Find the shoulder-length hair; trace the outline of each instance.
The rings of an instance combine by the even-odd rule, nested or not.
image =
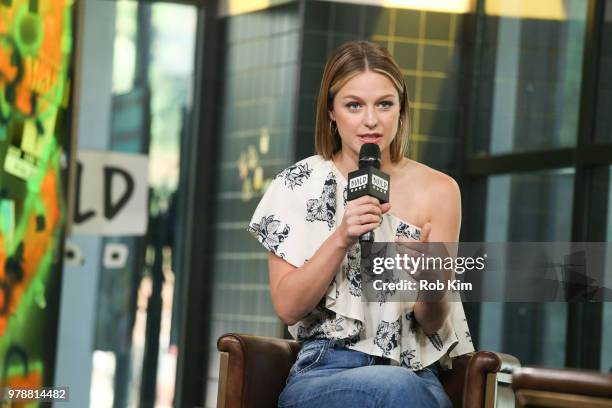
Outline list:
[[[335,125],[330,122],[329,113],[333,108],[333,101],[336,94],[351,78],[360,73],[370,71],[382,74],[389,78],[397,90],[400,102],[400,110],[398,130],[390,146],[390,155],[392,162],[397,162],[405,155],[408,146],[409,120],[409,104],[406,85],[398,65],[387,49],[380,45],[364,41],[352,41],[342,45],[335,50],[326,63],[322,79],[317,102],[315,137],[315,152],[329,160],[341,147],[341,141]]]

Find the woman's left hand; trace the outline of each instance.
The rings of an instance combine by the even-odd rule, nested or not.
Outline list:
[[[403,237],[399,237],[395,239],[397,253],[402,257],[405,255],[412,259],[411,264],[419,266],[409,271],[410,275],[415,281],[419,282],[419,288],[432,283],[442,282],[446,289],[448,286],[447,282],[454,277],[454,270],[444,268],[445,261],[450,257],[449,252],[444,243],[432,242],[428,242],[432,227],[431,223],[429,221],[422,227],[419,241]],[[439,301],[445,294],[447,290],[428,289],[419,291],[419,300],[430,301],[434,300]]]

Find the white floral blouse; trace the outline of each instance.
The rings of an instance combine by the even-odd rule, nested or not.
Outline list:
[[[450,367],[450,358],[473,351],[472,341],[461,302],[451,302],[451,312],[442,327],[437,333],[427,336],[420,328],[414,317],[414,302],[385,301],[377,302],[362,302],[359,244],[355,244],[347,253],[325,295],[314,309],[299,322],[289,327],[290,334],[297,340],[323,338],[343,340],[345,347],[376,356],[389,357],[393,365],[401,365],[413,370],[419,370],[437,361],[446,367]],[[296,267],[302,266],[318,249],[340,223],[346,206],[347,182],[332,161],[324,159],[320,156],[312,156],[286,168],[270,184],[259,204],[249,224],[248,230],[270,251]],[[380,226],[374,231],[376,241],[392,242],[402,236],[418,240],[420,236],[420,229],[386,212]]]

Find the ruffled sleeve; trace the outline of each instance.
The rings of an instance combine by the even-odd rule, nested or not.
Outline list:
[[[325,175],[321,168],[321,161],[316,155],[286,168],[273,179],[257,207],[246,229],[269,251],[280,257],[296,267],[302,266],[314,253],[333,230],[335,218],[328,216],[331,211],[335,211],[335,194],[332,202],[329,196],[325,201],[322,196],[321,188],[326,182]]]

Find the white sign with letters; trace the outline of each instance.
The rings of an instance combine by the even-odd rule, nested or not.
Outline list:
[[[78,151],[75,209],[73,219],[73,234],[79,234],[113,236],[137,236],[146,234],[148,215],[148,159],[147,155],[119,153],[104,151]]]

